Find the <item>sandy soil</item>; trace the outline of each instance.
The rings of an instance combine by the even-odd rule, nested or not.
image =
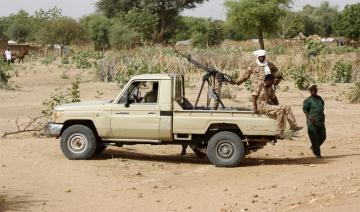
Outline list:
[[[71,161],[65,158],[61,152],[58,140],[33,136],[29,134],[14,135],[0,140],[0,211],[223,211],[360,211],[360,105],[352,105],[339,100],[341,93],[352,85],[333,86],[320,84],[320,92],[326,103],[326,122],[328,138],[322,149],[325,159],[315,159],[309,149],[310,143],[305,129],[293,140],[283,140],[248,156],[238,168],[216,168],[205,159],[199,159],[190,152],[185,156],[179,156],[181,148],[177,146],[152,146],[148,145],[112,147],[88,161]],[[16,130],[15,119],[25,122],[29,116],[34,117],[40,114],[42,101],[51,95],[55,88],[68,86],[76,77],[81,79],[81,100],[91,100],[103,93],[100,99],[109,99],[116,96],[119,91],[115,84],[92,82],[93,74],[89,71],[62,68],[55,64],[44,66],[34,61],[17,67],[19,77],[13,77],[13,86],[16,90],[0,91],[0,134]],[[298,91],[290,82],[285,82],[278,93],[281,103],[291,105],[300,124],[305,125],[305,118],[301,110],[302,101],[308,96],[307,92]],[[243,89],[230,88],[237,94],[236,102],[227,100],[227,104],[248,106],[249,92]],[[196,90],[192,90],[190,95],[194,96]],[[65,74],[71,79],[63,79]],[[289,91],[284,91],[287,86]]]

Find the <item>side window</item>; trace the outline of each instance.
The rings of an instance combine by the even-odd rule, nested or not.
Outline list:
[[[119,104],[123,104],[127,102],[131,104],[145,104],[147,103],[154,104],[158,102],[158,95],[159,91],[158,90],[159,86],[159,82],[157,81],[135,81],[129,86],[127,90],[121,98],[119,102]]]

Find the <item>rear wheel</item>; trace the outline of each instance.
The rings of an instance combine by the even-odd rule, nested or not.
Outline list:
[[[240,137],[236,134],[232,132],[228,131],[225,131],[217,133],[209,140],[207,150],[207,155],[211,163],[217,166],[222,167],[233,167],[238,166],[243,159],[245,154],[245,149]]]
[[[61,149],[63,153],[68,159],[73,160],[85,160],[91,158],[95,152],[97,145],[97,141],[94,134],[92,130],[86,126],[80,125],[74,125],[67,128],[63,133],[61,137],[60,142]]]

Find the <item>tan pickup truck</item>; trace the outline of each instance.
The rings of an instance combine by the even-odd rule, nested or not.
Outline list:
[[[52,122],[47,124],[47,135],[60,138],[61,148],[66,157],[70,159],[89,159],[96,153],[103,151],[109,145],[115,145],[119,146],[141,144],[164,145],[189,145],[199,157],[207,156],[210,162],[218,166],[231,167],[239,165],[245,155],[262,148],[269,142],[276,142],[275,134],[276,130],[275,119],[265,115],[255,114],[250,108],[228,108],[217,110],[200,107],[194,108],[185,96],[184,76],[175,74],[148,74],[133,77],[127,84],[117,98],[111,101],[95,102],[85,102],[62,105],[55,108]]]

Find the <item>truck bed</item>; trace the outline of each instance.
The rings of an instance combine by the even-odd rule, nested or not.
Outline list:
[[[257,136],[275,136],[276,126],[275,119],[266,115],[258,114],[254,114],[252,110],[248,108],[237,108],[228,108],[224,110],[175,110],[173,114],[173,134],[204,134],[211,125],[218,124],[230,124],[237,125],[241,131],[243,135],[248,136],[256,135]]]

